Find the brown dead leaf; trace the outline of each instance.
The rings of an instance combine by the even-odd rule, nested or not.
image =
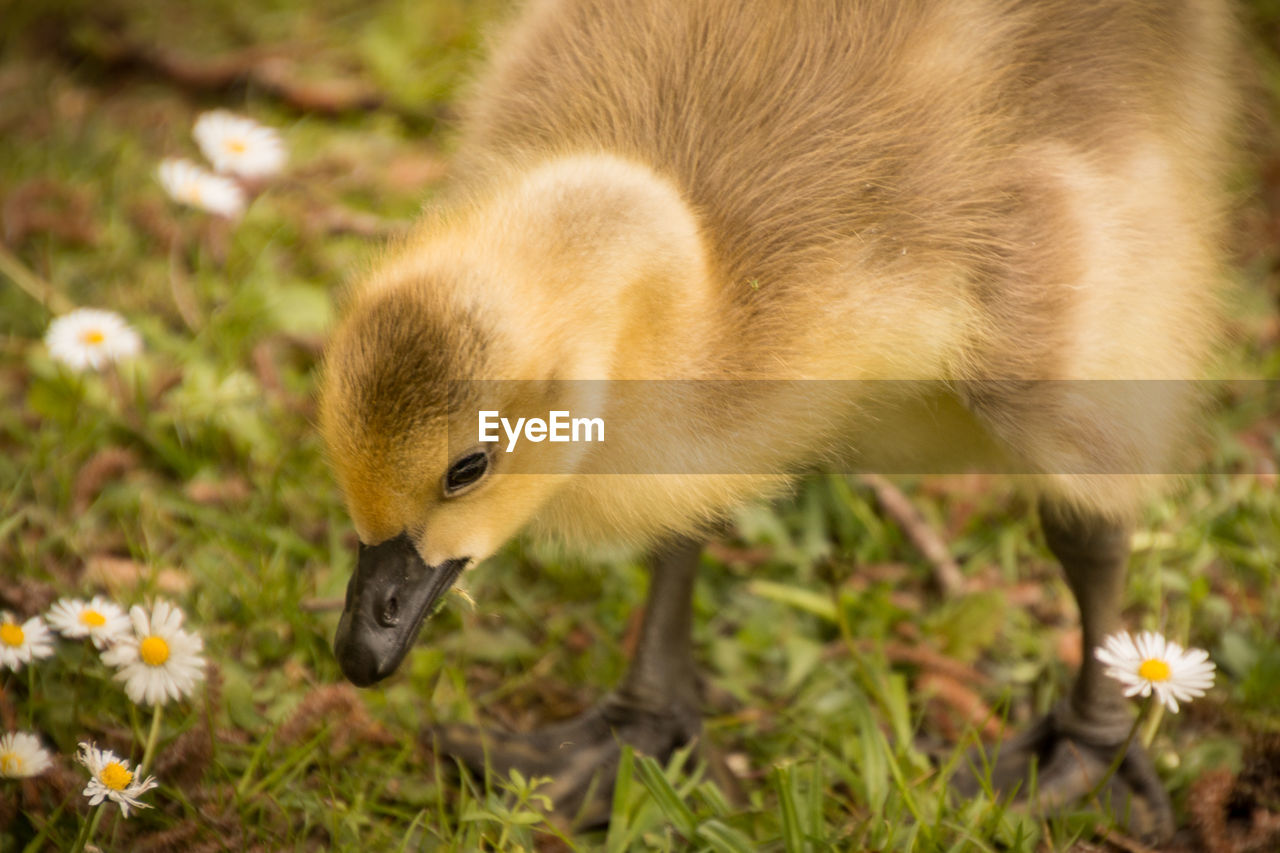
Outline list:
[[[564,640],[564,645],[567,650],[575,654],[584,652],[591,648],[597,643],[597,639],[592,633],[581,626],[576,626],[569,631]]]
[[[375,214],[357,210],[337,203],[311,209],[304,223],[312,232],[328,235],[347,234],[379,240],[402,235],[408,232],[413,223],[407,221],[386,219]]]
[[[92,107],[91,96],[87,90],[73,84],[65,83],[56,91],[52,99],[52,105],[55,113],[60,122],[64,124],[79,124]]]
[[[1057,596],[1051,592],[1060,572],[1058,565],[1045,561],[1034,560],[1019,566],[1019,580],[1011,583],[1006,580],[998,566],[992,565],[985,566],[970,577],[970,583],[977,589],[999,591],[1009,605],[1029,612],[1040,622],[1047,625],[1064,624],[1074,619],[1073,599],[1068,596]]]
[[[1029,609],[1041,605],[1045,598],[1043,584],[1036,582],[1020,582],[1004,587],[1006,600],[1012,606],[1022,609]],[[992,585],[998,587],[999,582],[995,581]],[[986,586],[984,583],[984,588],[993,588]]]
[[[72,505],[76,514],[81,514],[92,504],[107,483],[117,480],[138,467],[139,461],[136,454],[127,448],[119,447],[106,447],[94,454],[77,472],[72,491]]]
[[[147,390],[147,396],[153,405],[158,403],[161,397],[169,391],[179,386],[183,379],[183,372],[180,367],[170,366],[157,369]]]
[[[188,482],[184,489],[186,496],[193,501],[200,504],[226,506],[242,503],[248,499],[252,492],[248,481],[238,475],[234,475],[223,479],[201,479]]]
[[[874,582],[892,585],[906,585],[919,578],[918,573],[905,563],[889,562],[867,563],[858,567],[856,576]]]
[[[929,705],[941,704],[947,712],[933,714],[940,730],[952,741],[958,741],[966,729],[971,728],[978,730],[983,740],[989,742],[999,739],[1002,729],[1001,720],[972,688],[960,680],[939,672],[926,670],[919,675],[915,682],[916,689],[930,698]]]
[[[69,49],[89,54],[96,60],[117,68],[130,69],[142,68],[155,72],[184,88],[197,91],[221,90],[244,85],[251,85],[300,110],[332,115],[355,111],[364,111],[386,106],[384,96],[367,82],[354,78],[307,79],[302,67],[286,56],[284,48],[256,46],[220,56],[208,57],[197,56],[156,44],[147,44],[120,33],[99,28],[88,37],[78,38],[68,45]]]
[[[257,83],[297,108],[306,111],[333,115],[345,112],[370,110],[383,106],[384,98],[378,91],[364,81],[350,78],[332,78],[321,80],[304,79],[296,62],[280,56],[269,56],[261,59],[250,68],[250,74]]]
[[[891,664],[913,666],[925,671],[931,671],[966,684],[982,687],[991,686],[992,680],[989,676],[967,664],[949,657],[937,651],[920,639],[920,631],[913,623],[901,622],[895,626],[894,633],[908,642],[882,642],[868,638],[857,641],[855,653],[866,654],[881,653]],[[848,655],[848,645],[842,640],[836,640],[826,645],[823,654],[826,659],[833,659]]]
[[[151,240],[159,251],[167,253],[171,247],[183,245],[187,240],[188,235],[182,227],[178,218],[173,215],[173,205],[162,200],[157,196],[150,196],[143,198],[137,198],[128,205],[127,214],[132,225]]]
[[[51,234],[68,243],[89,246],[97,244],[100,234],[90,195],[86,189],[68,186],[47,178],[35,178],[21,184],[5,196],[0,212],[0,236],[7,245],[17,247],[34,234]]]
[[[764,546],[749,547],[740,547],[713,540],[707,543],[704,549],[706,554],[717,561],[731,566],[747,568],[754,568],[766,563],[773,557],[773,548]]]
[[[986,675],[966,664],[946,656],[923,644],[911,645],[890,642],[883,645],[883,651],[886,659],[895,664],[907,664],[919,667],[926,672],[932,672],[964,684],[983,686],[991,685],[991,679]]]
[[[258,342],[253,348],[251,357],[254,373],[263,389],[270,394],[277,396],[283,395],[285,390],[282,382],[278,365],[278,347],[274,341],[267,339]]]
[[[177,568],[153,568],[128,558],[109,555],[97,555],[87,558],[84,580],[93,585],[104,588],[113,596],[135,589],[155,573],[156,585],[160,591],[173,596],[181,596],[189,590],[191,581],[188,575]]]
[[[385,183],[396,192],[416,197],[432,186],[442,181],[448,172],[448,162],[442,157],[433,153],[410,151],[395,156],[387,163],[384,173]]]

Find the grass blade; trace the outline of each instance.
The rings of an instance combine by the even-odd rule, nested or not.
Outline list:
[[[759,849],[757,844],[740,831],[716,819],[712,819],[703,822],[697,826],[696,837],[700,840],[705,841],[711,848],[719,853],[754,853]]]
[[[661,765],[650,756],[640,756],[637,767],[640,780],[653,798],[664,815],[685,838],[693,838],[696,832],[697,821],[692,811],[684,802],[665,774]]]
[[[782,820],[782,834],[784,846],[788,853],[805,853],[805,844],[799,821],[798,810],[793,786],[791,767],[784,765],[775,766],[770,776],[779,801],[779,808]]]

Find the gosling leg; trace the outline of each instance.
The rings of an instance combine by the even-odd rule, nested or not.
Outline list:
[[[527,777],[548,775],[554,782],[540,790],[551,798],[558,813],[582,827],[605,824],[610,814],[614,781],[623,742],[662,761],[697,736],[701,727],[700,703],[692,651],[692,594],[702,543],[689,537],[669,540],[653,552],[649,560],[651,580],[635,655],[620,685],[595,706],[574,719],[528,733],[508,733],[455,724],[435,727],[428,734],[439,752],[456,758],[472,772],[482,776],[486,767],[502,776],[517,768]]]
[[[1104,668],[1093,652],[1109,634],[1119,630],[1130,532],[1128,525],[1042,503],[1039,512],[1048,546],[1060,562],[1079,607],[1082,631],[1082,664],[1070,695],[1032,728],[1002,745],[990,775],[995,791],[1029,799],[1033,807],[1044,812],[1059,811],[1081,803],[1104,776],[1131,729],[1133,715],[1117,684],[1104,674]],[[1099,794],[1097,803],[1132,833],[1154,841],[1169,837],[1174,829],[1170,800],[1145,750],[1136,742],[1131,744],[1117,772]],[[953,780],[953,786],[960,794],[972,796],[981,788],[977,777],[983,762],[980,756],[972,769]],[[1029,790],[1034,777],[1035,791]]]

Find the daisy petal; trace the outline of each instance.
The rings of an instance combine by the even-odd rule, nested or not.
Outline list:
[[[243,191],[239,185],[229,178],[209,172],[191,161],[183,159],[166,159],[160,165],[157,175],[166,192],[176,201],[228,218],[236,218],[242,214],[246,203]]]
[[[1202,695],[1212,686],[1214,669],[1207,652],[1200,649],[1187,649],[1155,632],[1145,631],[1135,637],[1123,631],[1105,639],[1103,645],[1095,649],[1095,657],[1107,666],[1103,673],[1119,682],[1126,697],[1153,695],[1173,713],[1178,711],[1180,702],[1184,704]]]
[[[194,124],[193,135],[202,152],[218,172],[230,173],[249,178],[261,178],[280,172],[287,158],[285,148],[277,132],[251,119],[222,110],[203,113]]]
[[[203,642],[200,637],[181,628],[184,616],[180,609],[166,601],[158,600],[149,611],[134,605],[130,613],[134,628],[134,635],[125,637],[103,655],[103,661],[118,669],[115,679],[124,682],[126,693],[134,704],[158,705],[189,695],[204,676]]]
[[[24,778],[39,775],[52,765],[50,754],[41,744],[38,736],[25,732],[10,732],[0,737],[0,778]]]
[[[98,370],[107,364],[136,356],[141,350],[141,339],[120,315],[108,310],[81,308],[55,318],[46,332],[45,343],[52,358],[76,371]]]

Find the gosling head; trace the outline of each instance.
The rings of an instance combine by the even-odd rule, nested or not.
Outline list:
[[[350,580],[333,648],[344,675],[357,686],[368,686],[392,674],[410,649],[425,618],[465,569],[487,558],[530,519],[565,479],[557,468],[571,466],[569,458],[555,460],[563,445],[537,445],[535,450],[479,441],[478,414],[482,409],[524,414],[567,406],[553,366],[528,361],[495,325],[482,325],[467,309],[448,305],[437,282],[417,279],[359,291],[329,344],[321,386],[319,421],[327,452],[360,541],[356,569]],[[522,381],[474,381],[519,375]]]

